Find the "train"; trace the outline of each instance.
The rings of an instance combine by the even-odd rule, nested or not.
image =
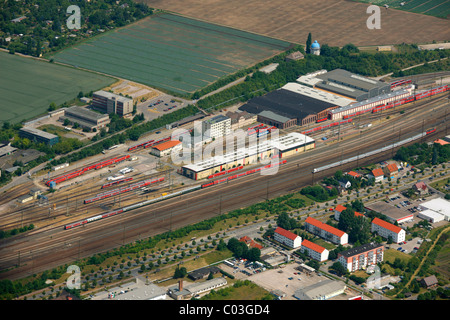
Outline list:
[[[98,194],[95,196],[84,200],[84,204],[88,204],[100,200],[111,197],[116,195],[134,190],[140,188],[144,187],[151,184],[164,181],[164,177],[163,177],[158,179],[158,178],[153,180],[151,179],[144,180],[140,182],[134,183],[130,185],[125,187],[119,188],[106,192]]]
[[[412,83],[412,80],[410,79],[401,79],[403,80],[398,80],[394,81],[390,84],[391,88],[392,89],[398,86],[405,85]]]
[[[339,161],[320,167],[312,169],[312,173],[316,173],[325,170],[342,165],[343,164],[355,161],[372,155],[390,150],[396,147],[410,142],[421,138],[426,135],[431,134],[437,130],[434,128],[424,132],[402,140],[398,142],[391,144],[382,148],[371,151],[348,158],[341,161]]]
[[[335,126],[337,126],[343,124],[349,123],[353,121],[352,119],[345,119],[347,120],[335,122],[325,125],[313,128],[306,131],[303,131],[302,134],[309,134],[318,131]]]
[[[50,187],[52,183],[52,182],[56,184],[72,179],[81,175],[91,170],[97,170],[110,165],[119,163],[126,160],[131,156],[127,155],[120,157],[116,157],[97,163],[92,164],[87,166],[83,168],[63,175],[52,179],[49,179],[45,184]]]
[[[287,160],[283,160],[276,163],[270,164],[254,169],[227,177],[217,180],[200,185],[202,189],[215,185],[232,180],[238,178],[249,175],[254,173],[259,172],[262,170],[266,170],[287,163]],[[224,174],[226,173],[221,173]]]
[[[408,103],[415,101],[438,94],[446,92],[450,89],[447,84],[442,86],[436,87],[419,93],[413,94],[404,98],[391,102],[381,104],[372,108],[367,108],[369,109],[359,111],[342,117],[344,119],[349,119],[365,113],[376,113],[382,111]]]
[[[114,185],[119,184],[133,180],[133,178],[131,177],[127,178],[126,178],[115,181],[108,183],[105,184],[101,186],[101,189],[104,189]]]

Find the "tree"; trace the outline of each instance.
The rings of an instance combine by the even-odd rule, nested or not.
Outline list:
[[[308,35],[308,37],[306,43],[306,47],[305,51],[308,55],[310,52],[310,48],[312,44],[312,36],[310,32]]]
[[[184,278],[187,274],[187,271],[185,267],[181,267],[181,269],[178,265],[177,268],[175,270],[173,278],[176,279],[180,278]]]

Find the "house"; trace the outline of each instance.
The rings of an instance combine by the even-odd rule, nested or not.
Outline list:
[[[376,183],[378,182],[382,182],[384,178],[384,174],[382,169],[381,168],[377,168],[373,170],[372,170],[370,174],[369,173],[369,178],[374,178]]]
[[[351,187],[351,182],[347,179],[343,178],[338,180],[339,184],[342,188],[347,189]]]
[[[421,181],[417,183],[413,186],[413,189],[421,195],[429,193],[428,192],[428,188],[426,184],[422,181]]]
[[[248,236],[244,236],[239,239],[239,241],[246,243],[248,247],[253,248],[257,248],[261,250],[263,247],[259,244],[249,237]]]
[[[351,171],[346,174],[356,179],[361,178],[361,174],[358,173],[354,171]]]
[[[399,171],[397,166],[395,163],[391,163],[386,166],[383,171],[385,176],[390,178],[393,179],[397,177],[398,177],[398,173]]]
[[[304,55],[300,52],[298,51],[296,51],[286,56],[285,59],[287,61],[295,61],[299,60],[304,59]]]
[[[438,285],[438,281],[435,275],[432,275],[428,277],[422,279],[421,282],[424,287],[428,289],[429,288],[434,287]]]
[[[438,139],[433,142],[441,145],[443,145],[441,146],[446,145],[450,143],[446,141],[441,139]]]

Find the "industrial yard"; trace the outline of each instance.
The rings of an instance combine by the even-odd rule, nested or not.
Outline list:
[[[116,27],[93,25],[95,15],[83,22],[100,33],[92,37],[86,27],[73,31],[72,38],[83,32],[88,39],[55,49],[41,94],[39,81],[32,77],[27,81],[42,108],[21,123],[15,123],[21,112],[9,112],[2,123],[0,147],[0,298],[11,300],[156,300],[185,301],[169,312],[188,312],[187,303],[193,300],[262,300],[294,300],[448,300],[449,172],[449,112],[450,72],[442,69],[448,56],[448,49],[404,44],[448,40],[448,20],[436,18],[433,4],[441,7],[443,2],[431,0],[421,11],[409,2],[403,11],[383,6],[381,30],[365,29],[367,3],[344,1],[245,3],[208,1],[140,1],[156,8],[137,7],[149,16]],[[117,1],[106,14],[124,18],[129,10],[129,3]],[[45,115],[41,105],[50,98],[47,89],[72,98],[49,105]],[[78,86],[67,88],[67,67],[77,76],[93,73]],[[11,50],[3,62],[24,60]],[[4,91],[15,91],[7,101],[18,100],[17,91],[5,86]],[[359,50],[361,46],[378,46],[376,52]],[[426,74],[407,73],[412,69],[433,71]],[[9,22],[16,25],[27,19],[24,15]],[[413,21],[416,12],[427,14]],[[20,76],[8,68],[18,82]],[[54,21],[45,22],[51,29]]]

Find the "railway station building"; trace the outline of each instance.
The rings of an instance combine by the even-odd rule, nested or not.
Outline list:
[[[208,158],[193,164],[184,165],[181,169],[181,174],[192,179],[197,180],[203,179],[213,174],[237,167],[258,164],[260,161],[272,159],[276,154],[280,158],[285,158],[295,154],[308,151],[315,148],[315,139],[299,133],[294,132],[274,139],[268,139],[255,145],[251,145],[245,148],[238,149],[229,153]],[[272,160],[273,163],[278,160]]]

